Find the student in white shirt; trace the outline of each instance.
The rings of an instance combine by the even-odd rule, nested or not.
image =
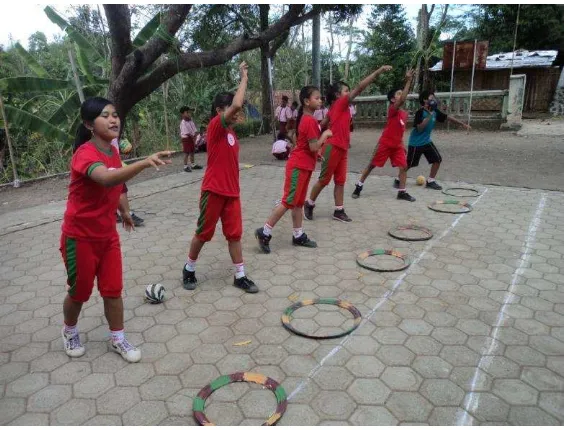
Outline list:
[[[287,160],[289,156],[291,148],[291,145],[285,133],[280,132],[277,137],[277,140],[273,144],[272,149],[272,153],[276,159],[281,160]]]
[[[279,124],[279,131],[286,134],[288,129],[287,128],[287,123],[292,117],[292,112],[288,105],[288,97],[284,95],[281,99],[281,105],[277,107],[275,114],[277,120]]]
[[[183,150],[185,154],[184,159],[184,172],[190,172],[194,169],[202,169],[202,167],[194,163],[196,127],[191,117],[191,109],[187,106],[183,106],[180,110],[181,117],[180,128],[180,133]]]

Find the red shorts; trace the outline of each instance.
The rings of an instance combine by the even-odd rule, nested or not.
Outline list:
[[[393,167],[397,167],[405,169],[407,168],[407,154],[405,148],[401,145],[394,145],[381,141],[377,144],[371,163],[371,165],[378,167],[383,167],[389,158]]]
[[[218,220],[222,220],[222,227],[223,233],[227,241],[232,242],[240,241],[242,234],[242,220],[240,198],[223,196],[209,191],[202,191],[200,201],[200,213],[195,234],[198,239],[204,242],[210,241],[213,237]]]
[[[189,137],[184,137],[181,139],[183,147],[183,152],[186,154],[190,154],[195,152],[195,145],[194,138],[191,136],[187,136]]]
[[[328,185],[333,175],[335,185],[344,185],[346,181],[347,171],[348,151],[344,149],[335,146],[331,144],[325,143],[322,148],[322,159],[321,172],[318,180],[324,185]]]
[[[60,249],[67,272],[67,292],[74,302],[87,302],[93,290],[95,277],[101,297],[117,298],[121,296],[123,286],[122,279],[122,258],[119,238],[118,234],[107,240],[101,241],[90,241],[71,238],[61,234]]]
[[[283,196],[281,202],[282,205],[288,209],[292,209],[297,207],[301,207],[304,205],[309,184],[312,172],[304,169],[290,167],[287,163],[286,169]]]
[[[283,122],[279,121],[279,132],[287,134],[287,122]]]

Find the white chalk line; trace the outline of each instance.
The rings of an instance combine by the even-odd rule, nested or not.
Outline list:
[[[479,393],[474,391],[478,382],[481,367],[487,368],[491,363],[496,345],[496,340],[505,318],[506,312],[512,300],[515,296],[514,292],[519,276],[523,273],[532,253],[532,247],[540,222],[541,215],[546,203],[547,194],[543,193],[539,201],[539,204],[532,219],[523,244],[519,267],[515,271],[512,277],[510,287],[505,296],[503,304],[500,309],[494,328],[489,346],[482,355],[479,361],[470,384],[471,386],[469,394],[463,410],[460,413],[457,425],[473,425],[473,417],[469,414],[474,412],[478,408],[479,400]]]
[[[399,276],[394,284],[377,303],[368,314],[363,317],[358,330],[363,327],[382,305],[392,296],[408,274],[410,273],[412,268],[417,265],[427,252],[447,235],[460,221],[467,213],[463,213],[456,217],[450,226],[439,236],[428,243],[420,254],[414,259],[409,267]],[[320,370],[326,361],[330,359],[344,347],[353,337],[354,331],[348,335],[325,356],[320,361],[288,396],[289,401],[307,386],[309,382]],[[473,206],[480,201],[487,192],[489,188],[485,188],[481,195],[471,204]]]

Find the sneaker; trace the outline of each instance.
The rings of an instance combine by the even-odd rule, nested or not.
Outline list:
[[[303,211],[305,219],[313,221],[313,213],[315,206],[316,205],[311,205],[307,202],[309,201],[305,201],[303,208]]]
[[[333,218],[336,220],[344,222],[351,222],[352,220],[353,219],[349,218],[344,209],[340,209],[342,210],[335,210],[334,213]]]
[[[396,178],[394,180],[393,187],[397,189],[400,187],[400,180]]]
[[[300,237],[296,238],[294,236],[291,243],[295,246],[301,246],[309,248],[317,248],[317,242],[313,241],[307,237],[306,233],[303,233]]]
[[[188,166],[185,166],[183,170],[186,172],[191,172],[192,170],[191,166],[187,165]]]
[[[192,170],[199,170],[203,168],[203,167],[197,164],[194,164],[191,166]]]
[[[251,280],[245,276],[243,277],[238,279],[234,276],[234,282],[233,284],[234,286],[243,290],[247,293],[257,293],[259,290],[255,283]]]
[[[359,198],[361,192],[363,188],[363,185],[359,185],[357,184],[356,183],[354,192],[352,194],[352,198],[356,199]]]
[[[442,186],[441,186],[435,181],[431,181],[433,182],[427,182],[426,184],[426,188],[430,188],[436,190],[442,190]]]
[[[405,191],[399,191],[397,195],[397,199],[401,200],[405,200],[411,202],[413,202],[417,200]]]
[[[116,222],[118,223],[122,223],[122,219],[121,215],[117,213],[116,216]]]
[[[85,347],[81,343],[78,331],[75,334],[67,333],[63,327],[62,332],[62,337],[65,351],[68,356],[74,358],[80,357],[85,354]]]
[[[263,231],[263,227],[259,228],[255,231],[255,236],[258,240],[259,246],[262,251],[267,254],[271,252],[270,248],[269,243],[272,237],[271,235],[265,235]]]
[[[183,283],[184,289],[189,290],[193,290],[196,288],[197,282],[196,276],[194,271],[190,271],[186,269],[185,265],[184,264],[182,273],[183,275]]]
[[[131,216],[135,227],[139,227],[139,226],[143,225],[144,221],[145,220],[139,217],[134,213],[132,211]]]
[[[141,359],[141,351],[137,348],[133,346],[124,338],[121,342],[115,343],[111,341],[111,349],[115,352],[121,355],[124,360],[131,363],[139,362]]]

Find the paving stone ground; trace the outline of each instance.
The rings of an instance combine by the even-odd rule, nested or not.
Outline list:
[[[241,171],[244,230],[243,244],[247,273],[261,288],[257,295],[247,295],[232,287],[231,261],[220,229],[202,253],[196,270],[201,282],[193,293],[181,286],[181,269],[198,214],[199,175],[175,174],[134,185],[130,193],[147,224],[130,234],[121,231],[124,265],[125,326],[130,340],[142,349],[142,362],[130,365],[108,349],[102,302],[95,292],[80,316],[79,327],[88,353],[79,359],[69,359],[62,350],[60,335],[65,274],[58,249],[62,203],[17,213],[20,224],[3,216],[0,227],[0,425],[193,425],[192,399],[200,389],[219,375],[239,371],[260,372],[281,382],[290,398],[281,425],[396,425],[400,424],[563,425],[564,285],[564,193],[491,186],[475,185],[481,192],[472,212],[461,216],[430,211],[426,204],[447,196],[410,184],[417,203],[397,202],[390,177],[369,177],[362,198],[352,201],[347,188],[346,209],[355,222],[346,225],[332,220],[332,190],[325,190],[317,203],[314,222],[305,221],[306,232],[319,242],[316,250],[292,248],[289,214],[275,227],[271,255],[260,254],[252,230],[262,225],[282,191],[283,168],[257,165]],[[290,334],[281,326],[280,315],[293,301],[319,297],[335,297],[352,302],[364,316],[361,326],[346,338],[316,341]],[[217,424],[259,424],[273,411],[276,401],[270,392],[241,382],[218,390],[207,402],[206,414]],[[372,248],[394,248],[409,253],[415,262],[404,272],[376,273],[357,267],[355,256]],[[314,332],[350,327],[349,315],[325,305],[297,311],[297,327]],[[399,242],[386,234],[394,224],[412,222],[428,226],[436,235],[428,242]],[[167,300],[155,306],[143,302],[144,285],[159,282],[165,286]]]

